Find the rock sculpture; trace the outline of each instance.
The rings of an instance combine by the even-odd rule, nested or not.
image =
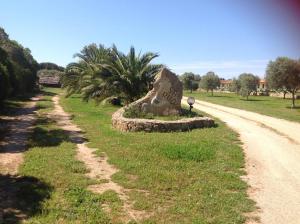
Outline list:
[[[138,107],[139,110],[148,113],[152,113],[155,115],[160,115],[165,116],[172,115],[176,115],[180,114],[181,110],[181,101],[183,92],[183,88],[182,84],[176,75],[170,71],[168,69],[164,68],[156,75],[152,90],[148,92],[146,96],[136,101],[129,106],[132,107]]]

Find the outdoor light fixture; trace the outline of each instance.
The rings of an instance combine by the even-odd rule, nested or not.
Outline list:
[[[195,98],[193,97],[188,97],[187,101],[188,105],[189,103],[190,109],[189,108],[191,114],[191,111],[193,107],[192,105],[195,103]]]

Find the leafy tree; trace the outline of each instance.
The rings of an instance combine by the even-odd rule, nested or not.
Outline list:
[[[198,89],[199,87],[199,82],[201,78],[200,75],[195,74],[191,72],[187,72],[185,73],[180,76],[180,78],[183,83],[183,88],[187,90],[190,90],[191,94],[193,92],[191,91]]]
[[[64,71],[64,67],[60,66],[57,65],[57,64],[49,62],[41,62],[43,63],[39,63],[39,70],[47,69],[48,70],[53,70]]]
[[[279,57],[274,61],[270,61],[268,65],[266,73],[266,77],[269,87],[276,90],[284,90],[290,92],[292,95],[292,108],[296,107],[295,106],[295,95],[298,89],[300,89],[300,61],[295,60],[285,57]]]
[[[16,41],[10,40],[8,36],[5,32],[3,28],[0,28],[0,48],[6,52],[7,58],[9,62],[7,66],[7,71],[9,78],[11,90],[10,95],[22,94],[33,91],[36,83],[37,78],[36,73],[38,65],[34,58],[33,58],[29,49],[25,48]]]
[[[211,95],[213,96],[213,90],[220,86],[220,80],[218,76],[213,72],[209,71],[211,72],[209,72],[201,78],[200,85],[200,87],[204,89],[208,92],[209,91],[211,91]]]
[[[232,80],[232,82],[229,87],[229,91],[234,92],[237,94],[240,92],[241,87],[240,80],[239,80],[235,78]]]
[[[1,102],[9,96],[11,87],[10,85],[9,74],[8,68],[10,63],[8,59],[7,53],[2,49],[0,47],[0,102]]]
[[[75,93],[81,93],[83,97],[83,100],[87,101],[92,98],[99,102],[109,96],[111,96],[115,89],[112,81],[112,75],[107,69],[103,68],[103,63],[107,63],[108,61],[112,60],[110,49],[106,48],[102,45],[91,44],[83,48],[80,53],[75,54],[74,57],[80,58],[78,62],[71,63],[67,65],[65,74],[63,75],[62,82],[63,87],[67,90],[67,97]]]
[[[141,54],[136,55],[135,49],[131,46],[129,53],[126,55],[118,50],[115,45],[111,48],[106,48],[102,45],[93,45],[85,46],[81,53],[74,55],[79,58],[79,62],[69,64],[66,69],[66,73],[62,78],[63,86],[66,88],[69,96],[70,95],[77,92],[82,94],[84,100],[94,99],[98,102],[112,96],[117,96],[122,98],[127,103],[134,101],[144,95],[151,87],[155,75],[162,67],[162,65],[151,64],[151,61],[159,55],[157,54],[149,52],[141,55]]]
[[[259,77],[252,75],[254,74],[248,73],[244,73],[240,75],[238,81],[239,79],[240,87],[240,94],[246,98],[248,100],[249,95],[257,90],[257,86],[259,82]]]

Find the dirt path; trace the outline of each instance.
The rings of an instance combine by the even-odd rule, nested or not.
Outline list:
[[[1,120],[7,121],[8,125],[8,131],[3,139],[0,143],[0,223],[17,223],[21,220],[24,220],[27,216],[25,209],[18,206],[19,201],[17,195],[21,186],[24,187],[31,181],[26,176],[25,178],[17,175],[19,166],[23,163],[23,153],[27,148],[28,138],[32,130],[34,121],[36,118],[35,114],[36,108],[36,103],[39,99],[39,97],[33,97],[30,102],[25,104],[25,106],[18,110],[16,114],[9,116],[1,116]]]
[[[224,121],[232,128],[240,134],[240,138],[244,145],[244,149],[246,157],[246,167],[248,175],[245,178],[251,187],[248,194],[257,202],[257,206],[260,208],[258,214],[263,224],[300,224],[300,128],[300,124],[255,113],[196,100],[194,107]],[[185,96],[182,102],[186,102]]]
[[[35,109],[36,101],[40,99],[37,97],[33,97],[30,102],[26,103],[24,107],[18,110],[17,113],[12,116],[2,116],[1,119],[8,121],[9,125],[8,129],[9,131],[2,141],[0,143],[0,173],[4,175],[7,174],[13,175],[17,174],[18,167],[23,161],[23,153],[26,149],[27,141],[29,135],[32,130],[32,126],[35,119],[35,113],[36,107]]]
[[[141,211],[133,209],[133,202],[129,200],[128,194],[130,191],[130,189],[126,189],[120,185],[112,181],[112,175],[119,171],[116,168],[107,162],[108,158],[104,153],[101,157],[95,156],[94,153],[97,149],[92,149],[87,146],[88,142],[84,138],[79,127],[72,123],[70,115],[63,110],[59,103],[59,96],[54,96],[52,99],[54,103],[55,107],[51,114],[49,114],[50,118],[55,120],[61,128],[69,133],[72,141],[77,144],[77,159],[81,161],[85,164],[89,171],[86,175],[90,178],[100,180],[105,180],[105,183],[98,184],[89,186],[89,190],[95,193],[99,193],[100,194],[106,191],[111,190],[115,191],[119,196],[123,203],[123,210],[124,214],[121,221],[128,222],[133,220],[138,221],[148,217],[149,215],[145,211]],[[105,205],[104,209],[109,212],[109,207]]]

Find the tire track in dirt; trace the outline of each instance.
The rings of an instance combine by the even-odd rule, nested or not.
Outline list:
[[[300,137],[300,124],[296,122],[292,122],[243,110],[223,106],[202,101],[196,100],[194,107],[222,120],[239,134],[242,142],[245,154],[247,176],[242,178],[249,183],[250,187],[248,191],[249,196],[257,203],[258,211],[252,214],[259,216],[262,224],[300,224],[300,147],[299,143]],[[254,220],[249,220],[249,223],[258,223]],[[186,104],[186,98],[184,97],[182,103]]]
[[[87,188],[91,191],[95,193],[101,194],[106,191],[111,190],[116,192],[123,203],[123,209],[124,215],[121,220],[127,223],[128,222],[133,220],[136,221],[140,221],[152,215],[144,211],[136,210],[132,207],[134,202],[130,201],[128,194],[132,189],[127,189],[112,180],[112,175],[118,172],[117,168],[108,163],[108,159],[107,155],[103,153],[101,157],[96,156],[94,153],[97,149],[92,149],[87,146],[88,142],[86,140],[83,136],[81,129],[76,125],[72,123],[71,118],[69,114],[65,112],[59,103],[59,96],[57,95],[52,98],[54,105],[54,110],[47,116],[57,122],[58,126],[64,130],[69,133],[71,141],[77,145],[77,159],[83,162],[89,171],[86,175],[92,179],[100,180],[104,180],[107,182],[99,184],[91,185]],[[102,207],[107,211],[110,210],[105,206]]]
[[[18,186],[16,186],[19,182],[24,180],[18,173],[19,166],[23,163],[23,153],[27,150],[28,140],[30,135],[33,130],[33,125],[36,118],[36,103],[39,99],[39,97],[32,97],[30,102],[27,103],[14,114],[10,116],[1,116],[1,119],[8,123],[7,128],[7,132],[3,139],[0,143],[0,171],[1,179],[0,186],[1,184],[0,193],[0,223],[8,221],[6,218],[4,221],[4,217],[10,217],[9,219],[17,222],[17,221],[26,219],[27,217],[26,213],[15,206],[18,200],[17,198]]]

